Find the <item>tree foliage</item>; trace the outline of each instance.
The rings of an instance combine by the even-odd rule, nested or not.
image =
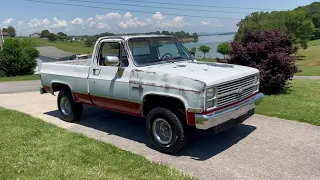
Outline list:
[[[285,32],[293,37],[294,43],[299,45],[304,48],[307,48],[307,42],[314,36],[315,28],[320,28],[320,2],[316,2],[306,6],[297,8],[291,11],[284,11],[262,12],[255,12],[247,16],[243,19],[237,24],[238,28],[238,31],[235,37],[235,40],[239,40],[242,35],[250,31],[259,30],[263,31],[264,30],[268,30],[280,28],[284,32]]]
[[[42,30],[40,34],[41,34],[40,37],[43,38],[48,38],[49,34],[50,34],[49,30]]]
[[[188,52],[195,57],[196,51],[196,47],[191,47],[193,48],[188,49]]]
[[[57,40],[57,36],[53,33],[49,33],[47,36],[48,40],[51,42],[53,42]]]
[[[66,34],[62,32],[58,32],[57,35],[67,37],[67,34]]]
[[[225,55],[230,54],[231,50],[230,44],[228,42],[224,42],[220,44],[219,44],[217,48],[217,52],[223,55],[224,55],[224,59],[225,57]]]
[[[206,58],[205,55],[207,53],[211,50],[211,48],[205,45],[203,45],[199,47],[198,50],[204,53],[204,58]]]
[[[36,59],[39,55],[39,54],[38,50],[34,48],[32,43],[31,41],[26,39],[22,40],[16,39],[6,39],[6,41],[4,42],[2,51],[0,51],[0,75],[5,76],[10,77],[8,76],[26,75],[33,74],[35,68],[37,64]]]
[[[232,42],[231,45],[232,49],[230,55],[230,59],[221,59],[217,58],[217,62],[226,62],[226,63],[242,65],[256,68],[260,70],[260,90],[265,93],[268,94],[276,93],[285,88],[287,81],[290,80],[297,71],[294,58],[290,55],[296,50],[293,46],[293,38],[285,33],[284,33],[279,29],[274,30],[260,31],[253,31],[243,34],[240,40]]]
[[[93,46],[93,45],[95,41],[95,39],[91,37],[87,37],[85,41],[85,45],[86,47],[90,47]]]
[[[9,26],[6,28],[6,32],[11,36],[9,37],[15,37],[16,35],[16,31],[14,27],[13,26]]]

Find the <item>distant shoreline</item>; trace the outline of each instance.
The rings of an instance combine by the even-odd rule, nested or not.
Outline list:
[[[219,33],[205,34],[198,34],[198,36],[217,36],[230,35],[234,35],[237,33],[235,32],[228,32],[224,33]]]

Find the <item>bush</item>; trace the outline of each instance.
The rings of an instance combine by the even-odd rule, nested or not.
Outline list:
[[[196,51],[196,47],[191,47],[193,48],[188,49],[188,51],[191,55],[195,57]]]
[[[279,29],[274,30],[260,31],[255,31],[249,32],[244,34],[239,41],[235,41],[230,44],[232,48],[229,59],[221,59],[217,58],[217,62],[222,62],[241,65],[252,67],[256,68],[260,70],[260,88],[261,92],[268,94],[276,93],[285,88],[287,81],[292,79],[293,75],[297,72],[297,66],[296,68],[294,57],[290,56],[295,52],[295,48],[293,46],[293,41],[292,37],[284,33]]]
[[[85,41],[85,45],[86,47],[90,47],[93,46],[94,42],[94,39],[91,37],[87,37]]]
[[[30,40],[6,39],[3,45],[3,49],[0,53],[0,71],[2,76],[8,76],[6,77],[21,75],[27,75],[34,74],[34,70],[37,64],[36,59],[39,55],[39,54],[38,50],[34,48],[32,43]]]
[[[50,42],[53,42],[57,40],[57,36],[53,33],[49,33],[47,37]]]

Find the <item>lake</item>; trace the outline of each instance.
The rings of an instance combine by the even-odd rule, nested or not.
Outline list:
[[[196,43],[186,43],[182,44],[187,48],[190,48],[195,47],[198,49],[201,45],[205,45],[211,48],[210,52],[208,53],[206,53],[206,58],[210,58],[223,57],[221,54],[216,52],[217,48],[218,45],[222,42],[226,42],[234,39],[234,35],[213,35],[211,36],[199,36],[198,42]],[[203,53],[197,50],[195,57],[197,58],[201,58],[203,57]]]

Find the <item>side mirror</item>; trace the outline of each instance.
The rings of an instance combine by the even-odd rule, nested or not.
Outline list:
[[[119,59],[117,56],[106,56],[104,60],[106,64],[107,63],[119,63],[120,60]]]

